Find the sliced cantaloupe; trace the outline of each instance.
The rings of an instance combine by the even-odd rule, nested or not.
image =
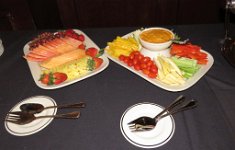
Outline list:
[[[41,55],[47,57],[52,57],[58,54],[53,52],[52,52],[47,49],[45,49],[40,46],[36,48],[32,51],[35,55],[36,54]]]
[[[72,46],[77,48],[77,47],[82,44],[84,43],[80,41],[70,37],[66,37],[63,39],[67,44],[72,45]]]
[[[27,54],[27,56],[37,58],[44,59],[48,58],[45,56],[41,56],[43,55],[36,54],[32,52],[31,52]]]
[[[48,49],[52,51],[55,51],[56,48],[48,44],[44,44],[43,46]]]
[[[75,49],[75,48],[67,44],[63,44],[59,46],[56,50],[58,53],[63,54],[61,53],[66,53],[67,52]]]
[[[47,42],[43,44],[39,44],[39,46],[30,51],[27,55],[23,56],[28,60],[33,61],[45,61],[51,59],[51,58],[56,56],[61,55],[64,53],[66,53],[74,50],[78,48],[78,46],[82,44],[82,42],[78,40],[66,36],[63,38],[57,38]],[[57,58],[54,60],[57,61]],[[46,61],[45,64],[47,63]],[[58,63],[59,65],[59,62]]]
[[[22,56],[29,61],[37,62],[41,62],[44,61],[44,58],[39,58],[33,57],[26,55],[28,56]]]
[[[71,51],[70,51],[57,56],[53,57],[48,60],[45,61],[40,64],[40,66],[47,69],[51,69],[55,67],[57,67],[73,60],[82,58],[86,56],[85,51],[81,49],[76,49]]]
[[[43,45],[39,45],[36,49],[38,48],[42,50],[47,51],[50,53],[54,54],[55,55],[60,54],[52,49],[49,49]],[[34,50],[33,49],[33,51],[34,51]]]

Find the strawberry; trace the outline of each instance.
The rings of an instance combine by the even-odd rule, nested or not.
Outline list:
[[[85,40],[85,36],[82,34],[80,34],[76,33],[73,29],[69,29],[65,31],[65,35],[69,36],[70,37],[83,42]]]
[[[97,57],[101,56],[104,52],[102,48],[99,52],[98,49],[94,47],[91,47],[86,50],[86,55],[93,57]]]
[[[93,59],[95,62],[95,69],[99,67],[100,67],[103,62],[103,59],[102,58],[94,57]]]
[[[39,80],[40,81],[44,84],[49,84],[49,79],[50,81],[49,76],[49,74],[42,74]]]
[[[47,73],[42,74],[39,80],[40,81],[44,84],[49,85],[54,85],[54,84],[56,85],[61,83],[65,81],[66,79],[67,81],[67,75],[64,73],[54,72],[56,73],[52,73],[46,74]]]
[[[83,44],[81,44],[77,47],[80,49],[86,50],[85,49],[85,45]]]
[[[96,48],[92,47],[88,48],[86,51],[86,55],[93,57],[96,57],[97,53],[98,55],[98,50]]]
[[[62,73],[56,72],[52,74],[53,76],[53,84],[55,84],[56,85],[61,83],[65,81],[66,79],[67,81],[67,75],[64,73]]]
[[[100,67],[103,62],[103,59],[102,58],[94,57],[90,59],[88,59],[88,67],[91,72],[93,70]]]
[[[78,35],[77,39],[83,42],[85,40],[85,36],[83,34],[79,34],[81,35]]]
[[[65,31],[65,34],[70,36],[71,35],[72,35],[76,32],[72,29],[69,29]]]

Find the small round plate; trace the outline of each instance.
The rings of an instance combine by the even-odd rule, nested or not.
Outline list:
[[[8,132],[13,135],[18,136],[25,136],[33,134],[38,132],[45,128],[48,124],[49,125],[53,118],[44,118],[40,119],[37,119],[33,121],[30,123],[24,125],[20,125],[5,121],[5,127]],[[56,106],[56,102],[51,98],[46,96],[32,96],[34,97],[30,97],[24,100],[23,100],[14,106],[10,111],[11,112],[16,111],[20,111],[20,107],[22,104],[29,103],[37,103],[41,104],[45,107],[50,106]],[[56,114],[57,110],[57,108],[53,108],[49,109],[46,109],[40,113],[36,114],[35,115],[35,116],[54,115]],[[6,118],[7,120],[7,117]]]
[[[160,106],[156,104],[145,102],[143,103],[139,103],[132,106],[127,109],[122,116],[120,122],[120,128],[123,135],[126,139],[129,142],[134,145],[138,147],[145,148],[154,148],[159,147],[167,143],[172,137],[174,133],[175,129],[175,124],[174,120],[172,116],[168,116],[164,118],[161,119],[157,124],[155,128],[149,131],[141,132],[133,132],[129,129],[128,124],[130,122],[140,117],[145,116],[153,117],[164,109]]]

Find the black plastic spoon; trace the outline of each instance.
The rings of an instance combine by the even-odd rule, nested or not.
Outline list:
[[[41,112],[46,109],[55,108],[83,108],[85,107],[85,103],[83,102],[79,102],[81,103],[67,104],[56,106],[51,106],[45,107],[41,104],[37,103],[26,103],[21,105],[20,108],[22,112],[26,112],[32,114],[40,113]]]

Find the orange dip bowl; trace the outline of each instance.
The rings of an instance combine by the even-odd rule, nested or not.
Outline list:
[[[141,32],[139,36],[140,42],[144,48],[146,48],[153,51],[163,50],[169,48],[172,43],[173,38],[174,40],[174,34],[171,30],[164,28],[159,28],[155,27],[157,28],[149,28],[145,29]]]

